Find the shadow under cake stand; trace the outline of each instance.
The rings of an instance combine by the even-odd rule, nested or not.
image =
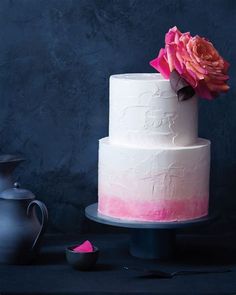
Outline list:
[[[183,229],[206,225],[218,217],[216,214],[210,214],[204,217],[196,219],[186,221],[172,222],[154,222],[134,221],[124,220],[116,218],[112,218],[104,215],[98,212],[98,202],[88,206],[85,210],[85,214],[87,218],[96,222],[113,226],[119,227],[130,228],[131,230],[130,251],[131,255],[137,257],[147,259],[166,259],[171,258],[174,254],[175,250],[176,232],[177,229]]]

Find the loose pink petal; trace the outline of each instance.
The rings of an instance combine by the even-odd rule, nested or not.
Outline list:
[[[87,252],[85,253],[89,252],[93,252],[94,250],[92,245],[90,241],[86,240],[85,242],[80,245],[76,246],[73,250],[75,252]]]

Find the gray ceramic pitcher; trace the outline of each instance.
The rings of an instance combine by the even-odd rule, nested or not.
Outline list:
[[[19,188],[17,183],[14,188],[8,189],[0,193],[0,263],[9,264],[24,264],[29,263],[39,248],[40,242],[48,221],[48,214],[46,206],[40,201],[35,199],[35,195],[31,192],[27,190]],[[37,206],[40,210],[41,214],[41,222],[40,222],[34,210]]]

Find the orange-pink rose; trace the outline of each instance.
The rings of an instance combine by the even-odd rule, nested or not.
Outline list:
[[[227,81],[229,78],[227,74],[229,63],[222,58],[211,42],[210,42],[204,38],[197,36],[192,37],[189,32],[181,33],[175,26],[168,31],[165,37],[165,47],[160,50],[158,57],[151,61],[149,64],[159,71],[164,77],[168,79],[172,71],[176,70],[182,78],[184,78],[194,89],[199,96],[207,99],[211,99],[218,95],[221,92],[226,92],[229,88]]]

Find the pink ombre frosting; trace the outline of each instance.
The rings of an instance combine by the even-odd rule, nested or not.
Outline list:
[[[98,209],[100,213],[107,216],[111,216],[115,218],[130,220],[145,221],[175,221],[188,220],[198,218],[204,216],[208,214],[208,196],[196,197],[191,198],[187,199],[177,200],[171,200],[147,201],[138,201],[131,197],[132,201],[126,201],[117,197],[107,196],[105,194],[101,194]],[[131,199],[128,196],[127,199]]]
[[[175,147],[137,148],[130,146],[115,145],[110,142],[108,138],[100,139],[99,156],[99,213],[112,217],[130,220],[155,221],[182,221],[201,217],[207,214],[208,210],[209,184],[210,142],[206,140],[200,139],[194,145],[183,147]]]

